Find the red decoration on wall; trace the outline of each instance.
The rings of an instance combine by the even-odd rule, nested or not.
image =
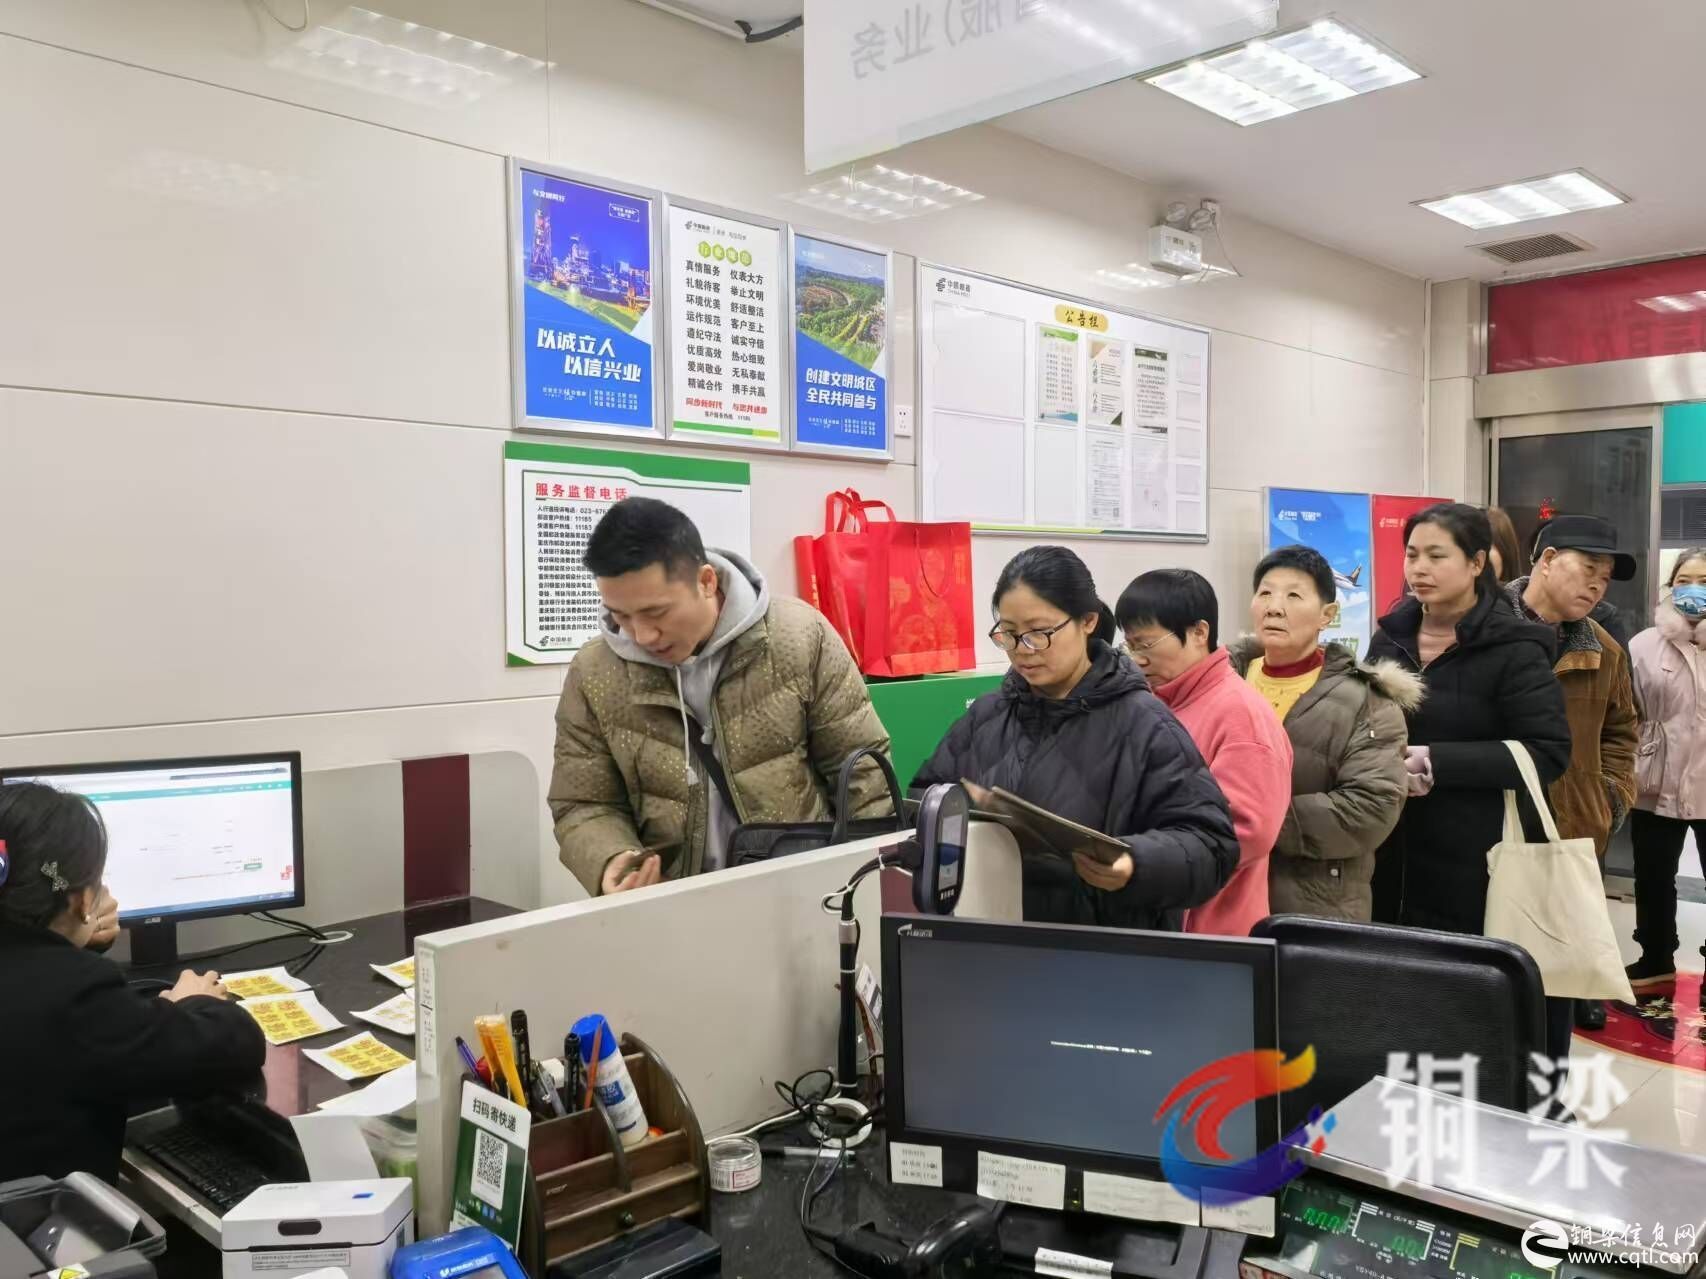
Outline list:
[[[1706,351],[1706,257],[1702,255],[1490,287],[1488,294],[1488,370],[1494,373]]]
[[[1444,500],[1430,497],[1377,495],[1371,497],[1371,516],[1373,547],[1373,615],[1377,624],[1380,617],[1401,602],[1408,591],[1404,574],[1405,550],[1403,526],[1411,515]]]

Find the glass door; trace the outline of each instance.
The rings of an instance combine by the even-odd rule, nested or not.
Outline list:
[[[1612,584],[1607,597],[1619,611],[1627,635],[1649,626],[1657,590],[1658,500],[1661,472],[1657,441],[1658,408],[1641,408],[1598,413],[1569,413],[1494,420],[1491,437],[1494,502],[1511,516],[1526,563],[1538,525],[1552,514],[1595,514],[1617,526],[1619,546],[1637,557],[1638,572],[1632,581]],[[1632,884],[1633,862],[1626,824],[1606,853],[1605,872],[1614,890],[1628,891]]]

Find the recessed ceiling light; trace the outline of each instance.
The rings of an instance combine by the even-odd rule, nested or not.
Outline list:
[[[1260,38],[1144,76],[1144,81],[1242,126],[1253,124],[1420,78],[1419,73],[1373,41],[1330,17],[1299,29]]]
[[[1627,198],[1579,169],[1438,198],[1415,201],[1416,205],[1472,229],[1479,230],[1627,203]]]

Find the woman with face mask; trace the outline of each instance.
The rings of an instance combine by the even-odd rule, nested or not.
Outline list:
[[[984,788],[1000,789],[1123,842],[1128,850],[1109,866],[1078,852],[1070,862],[1040,853],[1023,855],[1023,917],[1028,921],[1179,930],[1185,910],[1214,898],[1239,863],[1239,847],[1227,803],[1195,745],[1127,655],[1111,646],[1115,617],[1099,599],[1088,567],[1068,548],[1037,545],[1012,558],[998,579],[992,602],[995,623],[988,636],[1007,656],[1011,667],[1000,689],[976,699],[913,780],[914,787],[965,780],[973,784],[974,803]]]
[[[1630,818],[1636,877],[1636,940],[1641,946],[1641,958],[1626,970],[1636,992],[1669,986],[1676,978],[1675,953],[1678,946],[1676,877],[1685,836],[1692,828],[1699,847],[1706,847],[1706,729],[1700,726],[1706,705],[1706,546],[1684,550],[1676,561],[1652,626],[1629,642],[1632,675],[1641,721],[1636,767],[1637,799]]]

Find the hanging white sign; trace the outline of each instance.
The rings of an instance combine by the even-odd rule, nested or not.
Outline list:
[[[1279,0],[1169,0],[1165,3],[1116,3],[1104,0],[805,0],[805,159],[807,170],[820,170],[1185,59],[1275,30]]]

